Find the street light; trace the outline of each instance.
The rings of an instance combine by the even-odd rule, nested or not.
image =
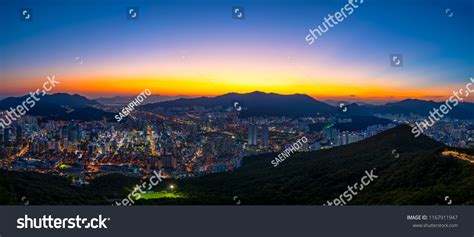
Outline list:
[[[175,186],[172,184],[168,187],[172,190],[170,191],[174,191]]]

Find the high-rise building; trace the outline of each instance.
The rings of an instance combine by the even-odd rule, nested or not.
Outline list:
[[[176,169],[177,165],[177,159],[173,156],[163,156],[162,159],[162,164],[164,168],[167,168]]]
[[[79,139],[79,133],[78,126],[70,126],[67,131],[68,133],[68,140],[72,143],[77,143]]]
[[[257,145],[257,139],[258,129],[257,125],[253,124],[250,124],[248,127],[248,145]]]
[[[261,141],[263,146],[267,146],[269,143],[269,129],[267,125],[263,125],[262,127],[261,134]]]
[[[338,143],[339,147],[341,145],[345,145],[349,144],[349,135],[347,131],[345,131],[341,132],[338,136],[339,144]]]
[[[23,132],[21,126],[17,126],[16,131],[16,143],[19,144],[22,142],[23,134]]]

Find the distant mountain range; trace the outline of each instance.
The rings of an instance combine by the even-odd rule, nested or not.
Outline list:
[[[190,205],[213,205],[218,204],[235,205],[235,195],[241,201],[241,205],[321,205],[327,201],[338,197],[346,190],[348,185],[353,185],[365,175],[365,171],[374,170],[377,179],[355,195],[348,205],[447,205],[444,197],[448,195],[453,198],[453,205],[474,205],[474,165],[466,161],[440,154],[448,147],[423,135],[417,138],[414,137],[409,126],[401,125],[365,140],[344,146],[311,152],[295,153],[276,168],[269,162],[277,156],[276,153],[244,157],[243,166],[232,172],[220,173],[194,178],[175,180],[167,179],[155,187],[154,191],[166,190],[169,184],[173,184],[177,187],[175,191],[180,194],[181,198],[164,198],[153,200],[138,200],[137,205],[160,205],[167,204]],[[12,172],[0,170],[0,204],[22,205],[21,196],[28,196],[31,205],[52,205],[67,204],[72,205],[111,204],[112,200],[121,200],[127,196],[136,184],[141,182],[138,178],[125,177],[120,175],[108,175],[94,179],[91,184],[80,188],[71,186],[69,179],[31,172]],[[474,150],[458,150],[467,154],[474,155]]]
[[[117,96],[113,97],[105,97],[97,98],[94,100],[104,105],[108,105],[123,106],[128,104],[136,98],[136,96]],[[178,99],[183,98],[193,98],[189,96],[173,96],[153,95],[149,95],[142,103],[143,105],[152,103],[156,103],[165,101],[169,101]]]
[[[343,117],[363,116],[368,117],[378,114],[414,114],[422,116],[429,116],[429,112],[434,108],[438,108],[444,103],[438,102],[409,99],[398,102],[381,105],[373,105],[353,103],[341,106],[334,106],[324,103],[304,94],[282,95],[273,93],[253,92],[245,94],[231,93],[214,97],[182,98],[170,100],[174,97],[169,97],[157,95],[147,98],[154,100],[167,100],[159,102],[140,105],[138,109],[149,111],[171,110],[176,108],[189,109],[198,107],[205,108],[217,108],[223,110],[243,108],[239,111],[241,117],[261,116],[275,116],[302,117],[322,115],[335,115]],[[100,120],[104,118],[111,119],[113,114],[102,110],[103,103],[116,105],[127,104],[135,98],[131,97],[98,98],[102,103],[76,94],[72,95],[63,93],[44,96],[28,114],[33,115],[45,116],[52,119],[65,120]],[[448,113],[448,117],[460,119],[474,119],[474,103],[461,103]],[[0,101],[0,110],[6,110],[22,103],[28,96],[12,97]]]
[[[389,103],[382,105],[359,105],[354,103],[347,106],[348,108],[348,114],[365,115],[372,114],[402,114],[406,115],[413,114],[424,116],[428,116],[430,111],[431,111],[435,108],[439,110],[440,106],[446,103],[442,102],[427,101],[412,99],[407,99],[399,102]],[[450,111],[446,116],[459,119],[474,119],[474,103],[460,103]]]
[[[86,97],[76,94],[71,95],[66,93],[57,93],[55,94],[42,96],[37,96],[41,100],[36,104],[45,104],[54,106],[67,107],[73,107],[77,108],[82,107],[87,107],[99,105],[98,101],[87,99]],[[29,97],[29,94],[21,97],[12,97],[6,98],[0,101],[0,109],[7,109],[11,107],[15,107],[19,105]]]
[[[212,108],[219,107],[223,109],[231,108],[236,109],[233,104],[239,103],[235,106],[244,108],[241,112],[241,116],[245,117],[252,116],[290,116],[294,117],[309,116],[314,116],[320,114],[329,114],[336,111],[332,106],[316,100],[306,95],[299,94],[291,95],[281,95],[272,93],[254,92],[253,93],[243,94],[231,93],[220,96],[212,97],[205,97],[181,99],[145,105],[141,107],[146,110],[152,110],[158,107],[168,109],[176,107],[197,107]]]
[[[94,100],[87,99],[86,97],[76,94],[72,95],[64,93],[56,93],[58,94],[47,95],[37,98],[41,99],[26,113],[29,115],[38,116],[42,116],[48,119],[57,120],[83,120],[88,121],[93,120],[112,119],[114,114],[106,112],[97,107],[101,105],[101,104]],[[0,101],[0,110],[8,110],[22,104],[30,95],[26,95],[21,97],[10,97]]]
[[[171,101],[149,104],[140,107],[151,112],[159,108],[170,109],[178,107],[183,108],[203,107],[204,108],[219,108],[223,109],[234,108],[234,104],[236,103],[243,108],[241,112],[241,117],[260,116],[279,116],[300,117],[320,115],[363,116],[368,116],[376,114],[414,114],[424,116],[429,116],[429,112],[434,108],[439,108],[442,102],[427,101],[410,99],[382,105],[370,105],[366,104],[359,105],[356,103],[340,106],[333,106],[317,100],[309,96],[300,94],[288,95],[281,95],[272,93],[252,92],[253,93],[243,94],[231,93],[215,97],[206,97],[179,99]],[[470,119],[474,118],[474,103],[460,103],[446,116],[461,119]]]

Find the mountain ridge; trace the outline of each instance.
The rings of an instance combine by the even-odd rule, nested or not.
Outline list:
[[[428,101],[416,99],[407,99],[397,102],[393,102],[382,105],[361,105],[354,103],[338,106],[333,106],[304,94],[300,94],[282,95],[274,93],[267,93],[256,91],[251,93],[241,94],[234,92],[214,97],[182,98],[154,103],[145,104],[137,107],[137,109],[149,111],[153,111],[159,108],[172,109],[177,107],[188,108],[198,107],[209,108],[220,108],[221,110],[241,108],[239,116],[243,117],[264,116],[284,116],[293,117],[326,116],[330,115],[341,116],[373,116],[377,114],[400,114],[409,115],[414,114],[422,116],[429,116],[429,112],[434,108],[441,106],[443,102]],[[31,115],[58,117],[72,117],[70,116],[63,116],[67,111],[68,108],[84,108],[91,107],[97,110],[92,114],[100,114],[102,104],[96,100],[92,100],[78,94],[57,93],[50,95],[45,95],[28,113]],[[460,103],[445,116],[460,119],[470,119],[474,118],[474,103],[465,102]],[[9,97],[0,101],[0,109],[7,110],[22,103],[29,95],[18,97]],[[110,117],[104,110],[101,116]]]
[[[42,116],[47,118],[45,119],[60,120],[82,120],[86,121],[93,120],[100,120],[104,118],[112,119],[113,115],[114,114],[106,112],[99,108],[101,104],[95,100],[91,100],[79,94],[56,93],[54,94],[41,96],[30,109],[26,114],[34,116]],[[27,95],[19,97],[9,97],[3,100],[0,100],[0,110],[8,110],[22,104],[31,95]]]
[[[240,112],[240,117],[263,116],[284,116],[299,117],[323,115],[338,115],[345,116],[349,115],[360,116],[365,116],[379,114],[402,114],[406,115],[415,114],[423,116],[429,116],[429,112],[434,108],[441,106],[443,102],[428,101],[416,99],[407,99],[396,102],[392,102],[382,105],[360,105],[356,103],[351,103],[346,105],[334,106],[304,94],[281,95],[274,93],[267,93],[256,91],[255,92],[240,94],[234,92],[214,97],[183,98],[171,101],[152,103],[138,107],[140,109],[152,111],[158,108],[172,109],[177,107],[186,108],[198,107],[227,109],[234,107],[234,103],[243,108]],[[458,105],[446,116],[461,119],[469,119],[474,117],[474,103],[465,102]],[[344,106],[348,110],[343,110]]]
[[[230,173],[220,173],[192,179],[177,181],[178,191],[188,198],[167,200],[139,200],[139,204],[145,205],[164,204],[194,204],[198,205],[233,204],[233,197],[237,195],[244,205],[320,205],[339,196],[351,185],[357,182],[368,171],[373,170],[379,178],[365,188],[348,205],[445,205],[444,192],[457,197],[459,204],[474,205],[474,165],[464,161],[440,155],[448,147],[423,135],[417,138],[412,135],[410,126],[401,125],[359,142],[326,150],[296,153],[275,168],[269,162],[279,154],[264,154],[245,158],[242,167]]]

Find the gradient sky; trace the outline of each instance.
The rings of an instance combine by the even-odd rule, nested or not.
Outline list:
[[[0,98],[22,95],[41,87],[47,76],[55,75],[60,84],[52,92],[78,93],[92,98],[115,95],[135,95],[148,88],[155,94],[174,95],[216,95],[232,92],[264,91],[285,94],[304,93],[319,99],[344,99],[374,101],[389,101],[410,98],[441,100],[449,97],[453,90],[463,87],[474,74],[474,4],[472,0],[396,0],[366,0],[353,14],[323,35],[311,46],[304,41],[309,29],[317,27],[329,13],[333,14],[348,2],[343,0],[230,1],[224,0],[176,1],[66,0],[45,0],[39,1],[1,0],[0,8]],[[390,68],[389,55],[393,53],[403,53],[404,67]],[[232,5],[245,7],[245,20],[233,20],[231,13]],[[26,22],[20,20],[21,8],[32,8],[34,21]],[[140,8],[138,20],[127,20],[126,9],[131,6]],[[445,13],[448,7],[454,13],[451,18]]]

